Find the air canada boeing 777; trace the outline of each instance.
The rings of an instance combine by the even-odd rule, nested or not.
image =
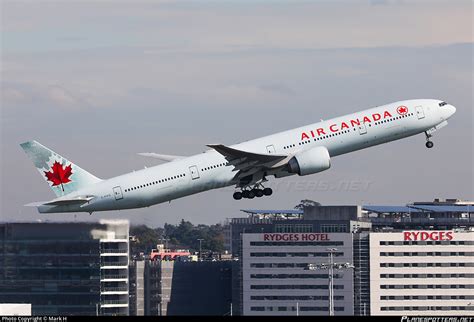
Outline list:
[[[33,203],[28,205],[38,207],[39,213],[86,212],[91,213],[99,211],[129,209],[146,207],[205,191],[235,185],[234,199],[262,197],[272,195],[272,189],[263,186],[271,175],[277,178],[294,175],[304,176],[324,171],[331,167],[331,158],[354,151],[423,133],[426,137],[426,148],[433,148],[433,143],[430,139],[435,131],[447,125],[447,121],[456,111],[455,107],[443,101],[430,99],[416,99],[396,102],[271,135],[230,146],[219,144],[207,144],[210,149],[203,153],[187,157],[148,153],[140,153],[141,155],[167,161],[167,163],[129,173],[105,180],[100,179],[44,146],[34,140],[20,144],[57,197],[50,201]]]

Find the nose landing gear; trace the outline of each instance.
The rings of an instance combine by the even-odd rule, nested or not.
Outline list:
[[[434,144],[431,140],[430,142],[430,138],[433,136],[427,132],[425,132],[426,139],[427,143],[426,141],[425,146],[428,148],[433,148]]]

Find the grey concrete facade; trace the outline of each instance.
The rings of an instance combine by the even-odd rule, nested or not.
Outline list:
[[[353,263],[353,250],[352,235],[348,233],[246,233],[242,235],[242,281],[243,315],[329,315],[329,307],[328,270],[306,270],[307,264],[320,264],[329,262],[327,248],[337,248],[333,262],[342,263]],[[334,305],[335,315],[354,315],[354,282],[352,269],[347,270],[335,270],[334,275]]]
[[[176,315],[214,315],[221,316],[230,314],[232,299],[232,261],[145,261],[145,268],[144,290],[145,296],[145,315],[171,316]]]
[[[413,231],[391,232],[382,233],[376,232],[370,233],[370,245],[371,315],[419,315],[423,316],[436,315],[474,315],[474,249],[474,231],[439,231],[435,230],[423,231]]]

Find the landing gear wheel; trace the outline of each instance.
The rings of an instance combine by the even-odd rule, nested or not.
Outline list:
[[[254,192],[256,197],[260,198],[260,197],[264,196],[264,194],[263,190],[259,189],[253,189]]]
[[[242,197],[245,198],[249,198],[249,191],[247,190],[243,190],[242,193]]]
[[[243,197],[241,192],[235,192],[233,195],[233,197],[235,200],[239,200],[243,198],[241,197]]]
[[[265,196],[269,196],[272,195],[272,191],[273,192],[271,188],[265,188],[264,190],[263,188],[263,193]]]
[[[434,144],[432,141],[427,141],[425,145],[426,145],[427,148],[433,148]]]
[[[253,190],[250,190],[248,193],[248,197],[246,198],[253,199],[255,196],[255,194]]]

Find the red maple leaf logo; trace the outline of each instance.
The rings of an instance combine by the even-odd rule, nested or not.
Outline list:
[[[404,115],[408,113],[408,108],[405,106],[399,106],[397,109],[397,113],[401,115]]]
[[[72,169],[71,164],[63,168],[63,165],[56,161],[55,161],[50,171],[44,171],[44,172],[46,176],[47,180],[52,182],[52,186],[56,186],[61,185],[63,192],[64,188],[63,184],[67,183],[72,181],[68,178],[70,177],[72,173]]]

